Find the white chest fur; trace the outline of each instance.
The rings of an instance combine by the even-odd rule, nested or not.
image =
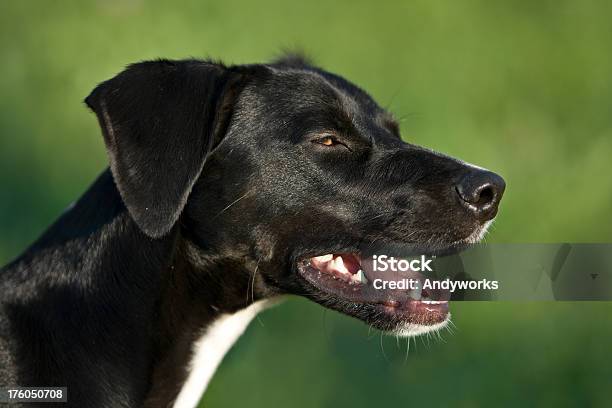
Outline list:
[[[174,408],[191,408],[196,407],[210,380],[226,353],[245,330],[253,318],[260,312],[276,302],[269,300],[258,301],[243,309],[233,314],[225,314],[218,317],[206,330],[202,336],[194,343],[192,359],[190,363],[188,377],[181,390],[174,404]]]

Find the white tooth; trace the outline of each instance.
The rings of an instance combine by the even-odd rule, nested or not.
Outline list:
[[[365,275],[361,269],[354,275],[356,281],[363,284],[367,283],[367,279],[366,279]]]
[[[333,260],[333,254],[328,254],[326,255],[319,256],[312,258],[312,259],[319,262],[328,262],[332,260]]]
[[[442,301],[426,300],[422,300],[422,303],[427,304],[435,305],[440,304],[447,303],[447,301]]]
[[[342,257],[338,256],[335,260],[334,268],[338,271],[343,274],[348,274],[350,273],[346,267],[345,268],[344,263]]]
[[[411,289],[409,292],[410,299],[411,298],[415,300],[420,300],[421,298],[421,289],[419,288],[417,289]]]

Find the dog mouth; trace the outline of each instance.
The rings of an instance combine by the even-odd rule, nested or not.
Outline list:
[[[297,265],[299,273],[308,283],[316,288],[318,300],[340,311],[357,317],[385,331],[390,331],[400,335],[413,335],[437,329],[445,325],[450,318],[449,307],[450,292],[442,290],[433,290],[424,288],[425,275],[415,270],[405,270],[401,272],[380,272],[373,267],[372,259],[355,252],[341,252],[299,258]],[[371,320],[363,316],[376,317]]]

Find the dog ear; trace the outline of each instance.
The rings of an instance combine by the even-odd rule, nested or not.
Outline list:
[[[244,79],[244,74],[237,70],[227,68],[219,64],[192,60],[178,61],[159,60],[134,64],[113,78],[98,85],[84,101],[96,113],[101,127],[109,157],[110,167],[116,184],[129,213],[141,230],[151,237],[157,238],[167,234],[179,218],[194,184],[203,168],[207,155],[225,133],[234,104]]]

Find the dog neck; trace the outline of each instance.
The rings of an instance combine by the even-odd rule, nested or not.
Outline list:
[[[17,345],[26,344],[33,331],[39,334],[31,348],[17,349],[14,353],[19,364],[19,379],[25,386],[58,383],[69,387],[73,401],[82,401],[82,406],[170,406],[175,400],[178,407],[195,406],[220,361],[254,316],[267,305],[253,287],[258,284],[240,258],[227,259],[196,249],[177,227],[162,239],[151,239],[140,231],[125,208],[108,170],[100,177],[83,197],[72,207],[23,255],[2,271],[5,284],[14,287],[25,284],[36,285],[39,296],[1,299],[9,311]],[[41,351],[38,359],[31,353],[32,347]],[[58,367],[51,372],[39,367]],[[69,351],[64,344],[74,344]]]
[[[174,400],[174,406],[184,408],[196,406],[220,362],[257,313],[276,302],[276,298],[260,299],[252,286],[256,284],[255,278],[237,261],[217,258],[197,249],[190,241],[180,238],[174,261],[167,270],[158,325],[158,362],[154,368],[152,386],[144,407],[169,406]]]
[[[193,355],[188,367],[189,373],[174,404],[174,408],[191,408],[196,407],[216,369],[229,349],[242,334],[253,318],[261,311],[271,305],[274,300],[260,300],[233,314],[222,314],[204,330],[202,336],[193,344]]]

